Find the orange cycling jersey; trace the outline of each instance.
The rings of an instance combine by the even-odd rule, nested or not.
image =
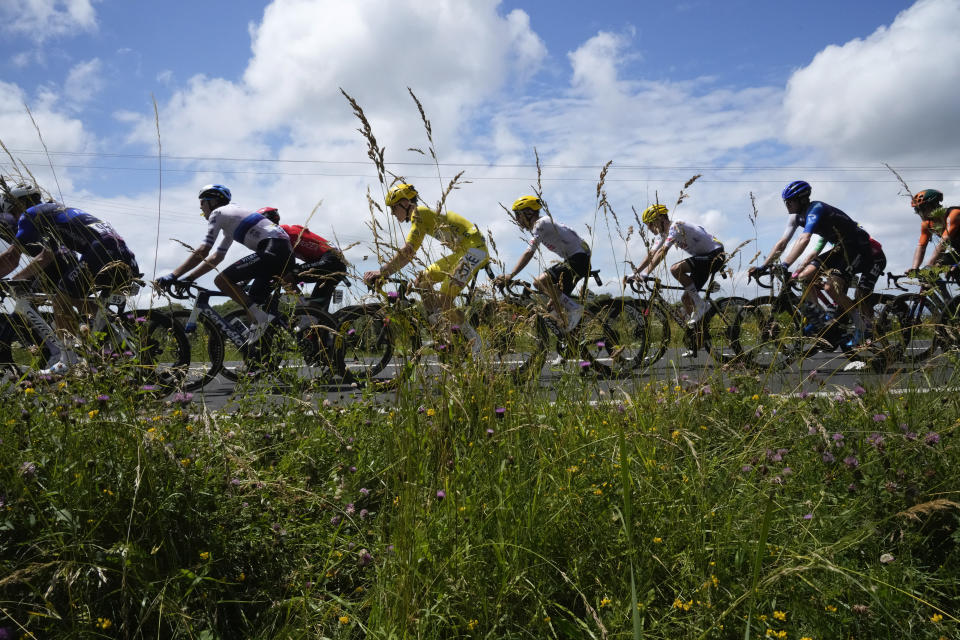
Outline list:
[[[922,221],[918,245],[925,247],[933,235],[940,235],[942,239],[954,247],[960,247],[960,207],[955,206],[943,208],[939,211],[935,211],[929,218]]]

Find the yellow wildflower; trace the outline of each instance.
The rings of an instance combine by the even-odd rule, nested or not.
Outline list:
[[[435,414],[436,416],[436,411],[432,408],[428,408],[430,409],[427,409],[426,414],[429,417],[433,417]]]
[[[89,418],[93,418],[97,416],[99,412],[99,410],[93,409],[95,410],[90,410],[88,413]]]
[[[653,539],[653,543],[658,544],[662,543],[663,541],[664,540],[660,537],[654,537]]]
[[[787,615],[785,612],[775,610],[773,613],[773,617],[778,620],[781,621],[786,621]]]
[[[478,624],[478,620],[474,619],[473,619],[468,622],[467,626],[468,630],[473,630]]]
[[[609,605],[611,602],[610,598],[604,597],[601,601],[599,606],[602,608]]]
[[[32,387],[28,387],[24,389],[24,394],[27,395],[31,395],[35,393],[35,389]]]
[[[837,611],[837,607],[833,605],[825,605],[825,610],[832,613]]]
[[[340,624],[345,625],[349,623],[349,617],[345,615],[338,617],[338,619]]]
[[[931,621],[935,623],[939,623],[943,620],[943,616],[938,613],[931,616]]]
[[[205,561],[209,559],[210,555],[210,553],[206,551],[204,551],[199,554],[200,559]]]

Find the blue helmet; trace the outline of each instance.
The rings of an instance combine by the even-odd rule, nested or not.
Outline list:
[[[205,186],[200,190],[199,197],[200,200],[206,200],[210,199],[222,201],[223,205],[231,201],[232,197],[231,191],[225,186],[217,184],[211,184]]]
[[[798,180],[792,182],[785,187],[782,192],[782,199],[785,201],[792,198],[811,195],[810,194],[812,190],[810,184],[802,180]]]

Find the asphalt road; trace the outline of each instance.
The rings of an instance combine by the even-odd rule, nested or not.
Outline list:
[[[953,361],[942,354],[919,365],[893,366],[883,373],[876,373],[867,366],[857,369],[843,353],[820,353],[782,370],[757,372],[737,366],[716,366],[706,353],[694,359],[681,358],[679,349],[671,350],[653,366],[626,379],[601,380],[594,382],[585,381],[591,388],[594,399],[611,399],[623,393],[629,394],[652,380],[689,385],[708,384],[713,388],[726,388],[749,376],[759,380],[770,392],[789,394],[831,392],[836,388],[845,388],[881,386],[893,391],[911,388],[935,388],[949,383],[954,371]],[[278,403],[304,410],[326,401],[332,404],[354,403],[363,391],[352,385],[331,386],[317,389],[308,394],[296,397],[267,378],[238,387],[220,376],[204,389],[194,394],[193,402],[210,410],[232,411],[243,406],[249,408],[265,402]],[[554,386],[560,377],[577,368],[574,361],[558,366],[545,366],[540,378],[542,386],[548,389]],[[373,396],[375,400],[390,403],[395,394],[389,392]]]

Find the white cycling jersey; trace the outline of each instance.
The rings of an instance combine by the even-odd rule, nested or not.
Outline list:
[[[553,252],[559,255],[565,260],[576,254],[583,253],[589,253],[589,245],[582,240],[577,233],[568,227],[547,217],[542,217],[537,220],[532,229],[532,238],[530,242],[530,247],[535,248],[541,243]]]
[[[235,204],[231,203],[213,210],[208,217],[208,231],[202,246],[212,247],[218,235],[222,231],[224,236],[216,250],[217,254],[225,254],[234,241],[238,241],[248,248],[255,251],[262,240],[273,238],[289,240],[289,236],[283,229],[260,214],[245,209]]]
[[[713,236],[706,231],[702,226],[689,224],[679,220],[673,220],[666,234],[661,237],[659,244],[654,248],[654,252],[664,246],[675,245],[694,256],[706,255],[722,248],[722,244]]]

